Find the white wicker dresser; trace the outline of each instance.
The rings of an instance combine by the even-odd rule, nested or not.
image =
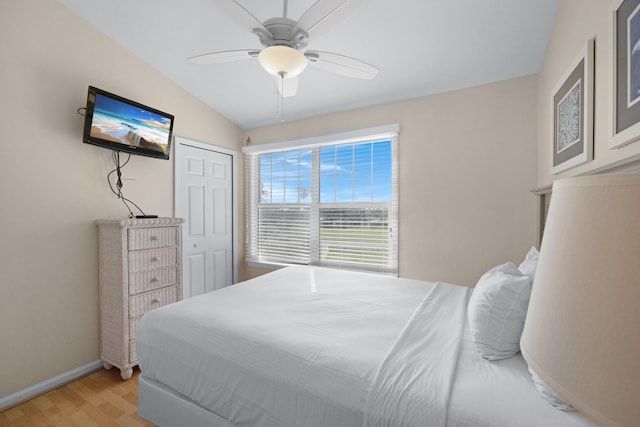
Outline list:
[[[135,347],[136,328],[144,312],[182,299],[181,225],[185,220],[178,218],[155,218],[153,219],[103,219],[97,220],[99,235],[100,305],[100,356],[106,369],[116,366],[120,369],[122,379],[129,379],[137,362]]]

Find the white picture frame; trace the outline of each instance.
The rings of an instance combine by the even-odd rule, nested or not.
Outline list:
[[[640,93],[637,89],[633,97],[630,87],[636,86],[636,90],[640,84],[640,49],[636,53],[638,60],[636,65],[627,59],[632,57],[633,47],[640,43],[640,4],[636,5],[628,0],[614,0],[611,7],[610,22],[611,52],[609,60],[610,79],[610,102],[609,129],[609,149],[619,148],[640,139]],[[635,73],[631,71],[635,67]]]
[[[593,160],[594,75],[594,65],[595,39],[588,39],[585,44],[552,90],[551,97],[552,150],[551,157],[551,169],[553,175]]]

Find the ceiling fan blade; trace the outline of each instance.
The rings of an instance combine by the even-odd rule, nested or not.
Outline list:
[[[250,12],[242,4],[235,0],[224,0],[216,2],[219,7],[238,23],[247,29],[259,29],[267,33],[269,33],[262,23]]]
[[[311,64],[319,68],[339,75],[356,78],[370,80],[376,77],[379,70],[375,67],[354,58],[333,53],[317,51],[307,51],[305,54]]]
[[[313,31],[321,25],[327,25],[330,21],[333,23],[340,18],[345,18],[365,1],[363,0],[317,0],[301,17],[298,21],[292,33],[296,33],[300,29],[309,33]]]
[[[276,78],[277,82],[278,93],[282,94],[283,97],[291,97],[296,95],[298,88],[298,77],[296,76],[294,77],[289,77],[283,79],[278,77]]]
[[[257,58],[260,52],[259,50],[251,49],[247,50],[242,50],[222,51],[195,56],[187,59],[190,62],[196,64],[214,64],[238,61]]]

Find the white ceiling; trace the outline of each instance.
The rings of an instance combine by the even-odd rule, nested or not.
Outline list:
[[[284,117],[287,121],[458,89],[539,72],[553,24],[559,0],[365,0],[354,12],[340,21],[321,26],[310,34],[308,48],[351,56],[373,65],[380,70],[376,78],[370,81],[339,76],[309,66],[300,76],[297,96],[284,99]],[[229,11],[229,7],[237,7],[229,0],[58,0],[63,4],[117,42],[243,129],[248,129],[280,122],[276,115],[276,79],[264,71],[256,60],[212,65],[195,65],[186,61],[188,57],[216,51],[261,48],[258,38]],[[283,14],[282,0],[237,0],[261,21]],[[290,0],[288,17],[296,21],[315,0]]]

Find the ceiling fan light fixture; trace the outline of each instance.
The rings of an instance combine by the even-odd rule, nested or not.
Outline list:
[[[282,45],[276,45],[265,48],[261,51],[258,57],[261,66],[269,73],[275,76],[294,77],[300,74],[306,68],[308,61],[304,54],[288,46]]]

